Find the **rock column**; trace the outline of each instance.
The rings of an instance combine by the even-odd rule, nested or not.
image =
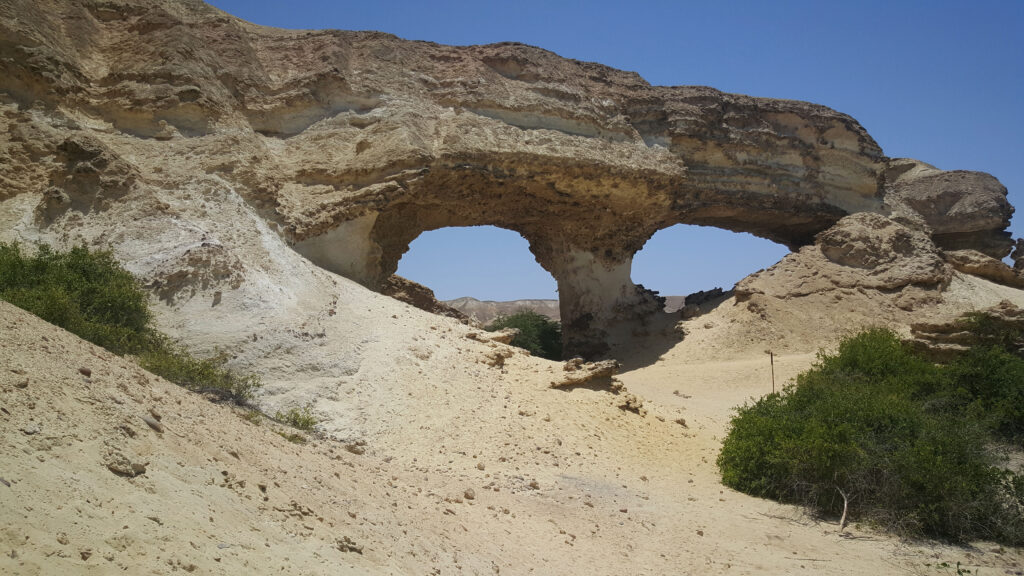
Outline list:
[[[566,253],[549,269],[557,280],[562,323],[564,356],[581,356],[587,359],[600,358],[608,352],[612,334],[626,331],[631,332],[639,325],[644,324],[649,316],[663,310],[664,300],[652,292],[634,284],[630,278],[632,257],[608,262],[590,252],[573,250]]]

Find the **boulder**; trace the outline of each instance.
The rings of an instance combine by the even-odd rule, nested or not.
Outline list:
[[[908,159],[890,159],[884,174],[885,201],[898,213],[908,208],[918,215],[931,230],[936,244],[946,250],[972,249],[1000,260],[1008,255],[1013,245],[1010,235],[1006,230],[1014,210],[1007,200],[1007,189],[994,177],[985,173],[959,170],[944,171],[919,161]]]
[[[994,282],[1017,288],[1024,288],[1024,274],[1019,270],[1012,268],[1002,261],[974,250],[945,251],[944,257],[957,271],[985,278]]]
[[[857,213],[842,219],[834,226],[818,235],[815,244],[788,255],[782,261],[766,270],[749,276],[736,285],[736,298],[742,301],[755,293],[785,299],[842,289],[866,289],[889,293],[897,293],[912,288],[938,294],[950,281],[953,272],[927,233],[907,227],[888,217],[872,213]],[[914,299],[918,300],[921,295],[915,294]]]
[[[457,310],[436,299],[434,292],[427,287],[397,275],[392,275],[381,285],[381,292],[415,307],[432,313],[457,319],[465,323],[469,323],[469,317]]]

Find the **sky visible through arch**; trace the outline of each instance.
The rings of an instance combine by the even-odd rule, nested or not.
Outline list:
[[[1024,211],[1024,0],[824,2],[820,0],[739,1],[522,1],[510,2],[441,0],[428,2],[313,0],[214,0],[211,4],[245,20],[268,26],[304,29],[382,30],[409,39],[459,45],[514,41],[538,46],[568,57],[635,71],[655,85],[708,85],[727,92],[817,102],[855,117],[890,157],[914,157],[944,169],[981,170],[995,175],[1009,190],[1010,202]],[[437,280],[423,280],[443,298],[470,295],[483,299],[554,297],[552,280],[525,271],[523,260],[539,270],[527,249],[508,243],[508,235],[458,231],[426,233],[409,250],[413,259],[425,258],[425,269],[446,270],[469,246],[495,260],[505,259],[507,272],[487,274],[476,294],[460,288],[458,274],[438,274]],[[685,294],[688,289],[670,275],[683,269],[703,287],[730,285],[720,263],[762,245],[738,235],[708,230],[685,234],[686,244],[664,250],[668,260],[646,273],[634,266],[634,280],[671,294]],[[1010,224],[1014,237],[1024,237],[1024,213]],[[673,260],[673,253],[691,256],[685,263]]]

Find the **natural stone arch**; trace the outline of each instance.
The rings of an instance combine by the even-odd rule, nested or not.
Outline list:
[[[851,117],[817,104],[728,94],[700,86],[653,87],[635,73],[563,58],[543,49],[511,43],[457,47],[410,41],[375,32],[273,30],[233,19],[197,0],[127,3],[131,10],[112,11],[77,2],[53,3],[53,15],[10,34],[13,49],[35,57],[0,59],[0,84],[21,109],[63,110],[76,133],[65,141],[53,129],[11,130],[18,142],[53,140],[45,146],[21,144],[11,161],[32,176],[8,182],[2,195],[42,194],[36,219],[42,226],[78,209],[103,209],[146,182],[120,150],[138,146],[189,155],[190,173],[167,177],[167,194],[209,178],[230,186],[300,252],[319,264],[376,289],[394,270],[409,241],[422,231],[444,226],[491,224],[515,230],[527,238],[537,261],[558,280],[568,351],[600,355],[609,331],[645,321],[657,301],[628,281],[631,257],[657,229],[677,223],[700,224],[753,233],[796,249],[846,215],[860,212],[888,215],[945,250],[976,250],[984,257],[1005,258],[1013,244],[1006,229],[1012,212],[1003,186],[989,174],[939,170],[918,161],[887,158],[872,137]],[[74,49],[65,41],[65,21],[81,22]],[[119,34],[127,18],[142,33]],[[154,198],[154,211],[168,206]]]
[[[797,247],[846,213],[823,203],[804,202],[797,210],[793,203],[766,196],[764,202],[737,203],[708,191],[689,191],[679,180],[662,174],[618,172],[599,166],[555,166],[538,159],[500,162],[500,158],[487,158],[477,162],[446,162],[433,164],[401,182],[402,196],[382,208],[341,223],[335,229],[295,243],[296,249],[324,267],[377,289],[394,271],[410,243],[423,232],[447,227],[490,225],[514,231],[525,237],[537,262],[554,277],[558,285],[567,353],[594,357],[606,353],[609,331],[630,329],[663,309],[658,296],[631,283],[631,259],[657,230],[678,223],[709,225],[757,233]]]
[[[566,354],[599,357],[608,351],[609,334],[633,332],[662,310],[663,302],[655,294],[631,282],[631,259],[657,230],[679,223],[712,226],[764,237],[794,249],[812,242],[815,235],[858,207],[889,213],[881,192],[871,195],[835,188],[821,192],[819,182],[790,182],[791,188],[741,193],[695,186],[689,174],[623,170],[598,164],[569,161],[556,164],[549,158],[497,155],[439,159],[394,181],[393,193],[352,219],[339,219],[334,228],[296,241],[295,248],[320,265],[376,289],[393,274],[410,243],[423,232],[447,227],[490,225],[515,231],[524,237],[538,263],[554,277],[558,285]],[[763,167],[747,170],[736,166],[733,178],[763,178]],[[878,186],[865,171],[863,186]],[[974,178],[985,184],[985,174]]]

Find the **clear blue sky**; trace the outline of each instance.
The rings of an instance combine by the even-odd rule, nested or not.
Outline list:
[[[1009,187],[1011,203],[1024,211],[1024,0],[831,1],[606,1],[568,2],[523,0],[517,2],[455,1],[412,2],[319,0],[215,0],[211,4],[254,23],[285,28],[327,28],[386,31],[404,38],[459,45],[517,41],[539,46],[564,56],[639,72],[649,83],[661,85],[708,85],[728,92],[817,102],[858,118],[890,157],[914,157],[943,168],[989,171]],[[443,300],[468,294],[483,299],[554,298],[554,282],[533,260],[523,240],[513,233],[491,229],[450,229],[422,234],[400,265],[399,273],[432,287]],[[708,229],[685,230],[679,227],[658,233],[634,262],[633,280],[669,295],[717,286],[729,287],[745,274],[774,263],[786,250],[749,236]],[[1016,238],[1024,235],[1024,212],[1010,226]]]

